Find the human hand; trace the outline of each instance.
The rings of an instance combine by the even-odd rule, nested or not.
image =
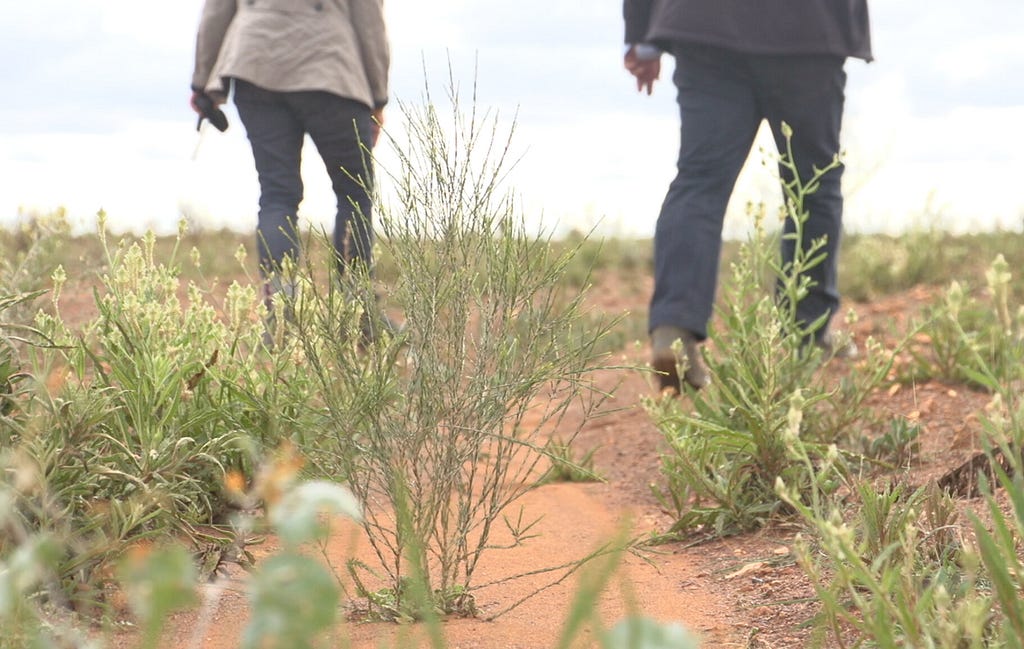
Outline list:
[[[214,98],[206,94],[200,90],[194,90],[190,100],[190,104],[193,109],[199,116],[197,123],[197,131],[201,129],[203,119],[210,121],[219,131],[224,132],[228,127],[228,121],[223,111],[218,107],[224,103],[224,98]]]
[[[222,105],[226,101],[223,99],[214,99],[202,91],[193,90],[190,100],[190,107],[198,114],[203,116],[204,112],[199,103],[202,97],[205,97],[212,102],[215,107]]]
[[[384,121],[384,108],[380,107],[372,111],[370,142],[371,148],[376,146]]]
[[[652,59],[643,59],[638,56],[635,45],[629,48],[624,57],[624,64],[626,69],[636,78],[637,90],[642,92],[645,88],[648,95],[652,95],[654,82],[660,77],[660,56]]]

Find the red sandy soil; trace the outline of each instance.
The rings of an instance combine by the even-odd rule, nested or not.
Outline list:
[[[799,626],[814,614],[813,592],[790,551],[798,526],[784,523],[751,534],[700,543],[677,542],[651,547],[641,556],[627,555],[600,603],[600,615],[608,627],[628,614],[640,614],[667,622],[679,622],[700,636],[704,648],[756,647],[761,649],[805,646],[809,632]],[[573,447],[576,458],[595,448],[594,463],[604,482],[549,484],[530,493],[520,501],[529,517],[541,517],[536,536],[518,549],[487,554],[474,581],[481,583],[575,560],[612,538],[626,526],[632,537],[668,529],[673,519],[652,494],[651,486],[665,483],[659,468],[664,441],[639,402],[645,396],[655,396],[650,376],[634,370],[618,370],[597,375],[599,385],[615,392],[607,407],[615,411],[587,422]],[[578,582],[575,576],[540,593],[493,621],[482,620],[551,581],[551,575],[514,580],[475,593],[481,618],[448,620],[442,628],[451,649],[548,649],[556,643]],[[915,386],[887,387],[872,400],[882,414],[908,417],[922,424],[922,445],[911,469],[916,482],[934,478],[970,457],[978,449],[976,416],[989,398],[960,387],[931,382]],[[246,572],[233,565],[207,620],[194,610],[174,615],[164,636],[166,647],[237,648],[248,614],[245,590]],[[850,326],[858,341],[873,336],[891,342],[905,332],[911,317],[933,299],[933,292],[923,288],[854,307],[860,319]],[[400,646],[429,646],[417,626],[379,622],[347,623],[326,646],[393,647],[403,638],[413,640]],[[604,278],[589,298],[598,309],[645,314],[649,283],[640,280],[627,287],[614,278]],[[325,552],[335,567],[354,556],[375,564],[360,531],[351,525],[338,524]],[[629,345],[622,355],[626,363],[643,364],[647,356],[646,345]],[[136,636],[127,630],[113,638],[113,647],[128,649],[138,644]],[[252,549],[258,559],[275,550],[274,538]],[[837,360],[824,371],[843,372]],[[591,637],[573,646],[597,646]]]

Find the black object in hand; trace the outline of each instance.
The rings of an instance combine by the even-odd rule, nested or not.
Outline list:
[[[225,114],[217,106],[209,96],[204,93],[196,93],[194,102],[201,112],[197,122],[197,132],[200,128],[204,118],[210,121],[219,131],[224,132],[228,127],[228,121]]]

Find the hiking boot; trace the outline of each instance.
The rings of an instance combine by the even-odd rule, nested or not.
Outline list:
[[[402,333],[404,326],[397,323],[381,310],[375,308],[372,316],[369,311],[364,311],[360,319],[361,339],[361,343],[365,346],[371,345],[381,338],[382,335],[392,339]]]
[[[844,360],[856,359],[859,354],[859,349],[852,337],[844,334],[837,336],[830,331],[826,331],[815,339],[815,343],[823,352],[826,358],[834,358]]]
[[[688,385],[694,389],[700,389],[710,384],[710,377],[704,364],[696,337],[689,331],[674,326],[658,326],[651,332],[652,350],[652,366],[657,371],[661,389],[671,388],[677,392],[683,392],[679,375],[679,367],[683,368],[683,378]],[[681,347],[673,348],[677,340],[681,342]]]

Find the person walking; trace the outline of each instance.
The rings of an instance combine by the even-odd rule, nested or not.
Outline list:
[[[780,151],[787,151],[783,123],[790,126],[793,158],[800,180],[807,181],[819,169],[828,166],[839,152],[846,77],[843,65],[848,57],[872,60],[867,0],[624,0],[625,67],[635,78],[638,91],[651,93],[660,73],[661,54],[666,51],[675,57],[674,80],[681,120],[681,137],[676,176],[669,187],[656,224],[654,243],[654,286],[649,316],[653,368],[658,371],[662,388],[682,389],[676,361],[686,368],[682,380],[697,390],[711,381],[698,347],[706,338],[716,290],[723,223],[727,204],[762,120],[767,120]],[[800,243],[783,237],[783,262],[792,261],[797,246],[824,238],[824,261],[807,272],[814,285],[797,306],[797,320],[809,324],[824,316],[826,324],[815,333],[816,343],[834,355],[852,355],[856,348],[834,349],[828,322],[838,308],[837,255],[842,227],[841,165],[822,176],[818,191],[806,197],[804,206],[809,213]],[[791,180],[791,172],[780,166],[783,183]],[[682,343],[680,359],[673,350],[674,341]],[[785,232],[794,232],[792,220],[787,218]]]
[[[226,99],[230,91],[251,145],[260,188],[257,239],[260,271],[265,281],[265,297],[272,317],[275,295],[290,298],[295,290],[282,275],[286,260],[298,257],[297,209],[304,193],[299,164],[305,135],[309,135],[325,164],[338,203],[333,236],[339,274],[354,270],[354,264],[363,264],[368,272],[372,259],[372,203],[373,171],[366,151],[376,143],[388,95],[390,55],[381,0],[205,0],[198,29],[190,105],[202,118]]]

